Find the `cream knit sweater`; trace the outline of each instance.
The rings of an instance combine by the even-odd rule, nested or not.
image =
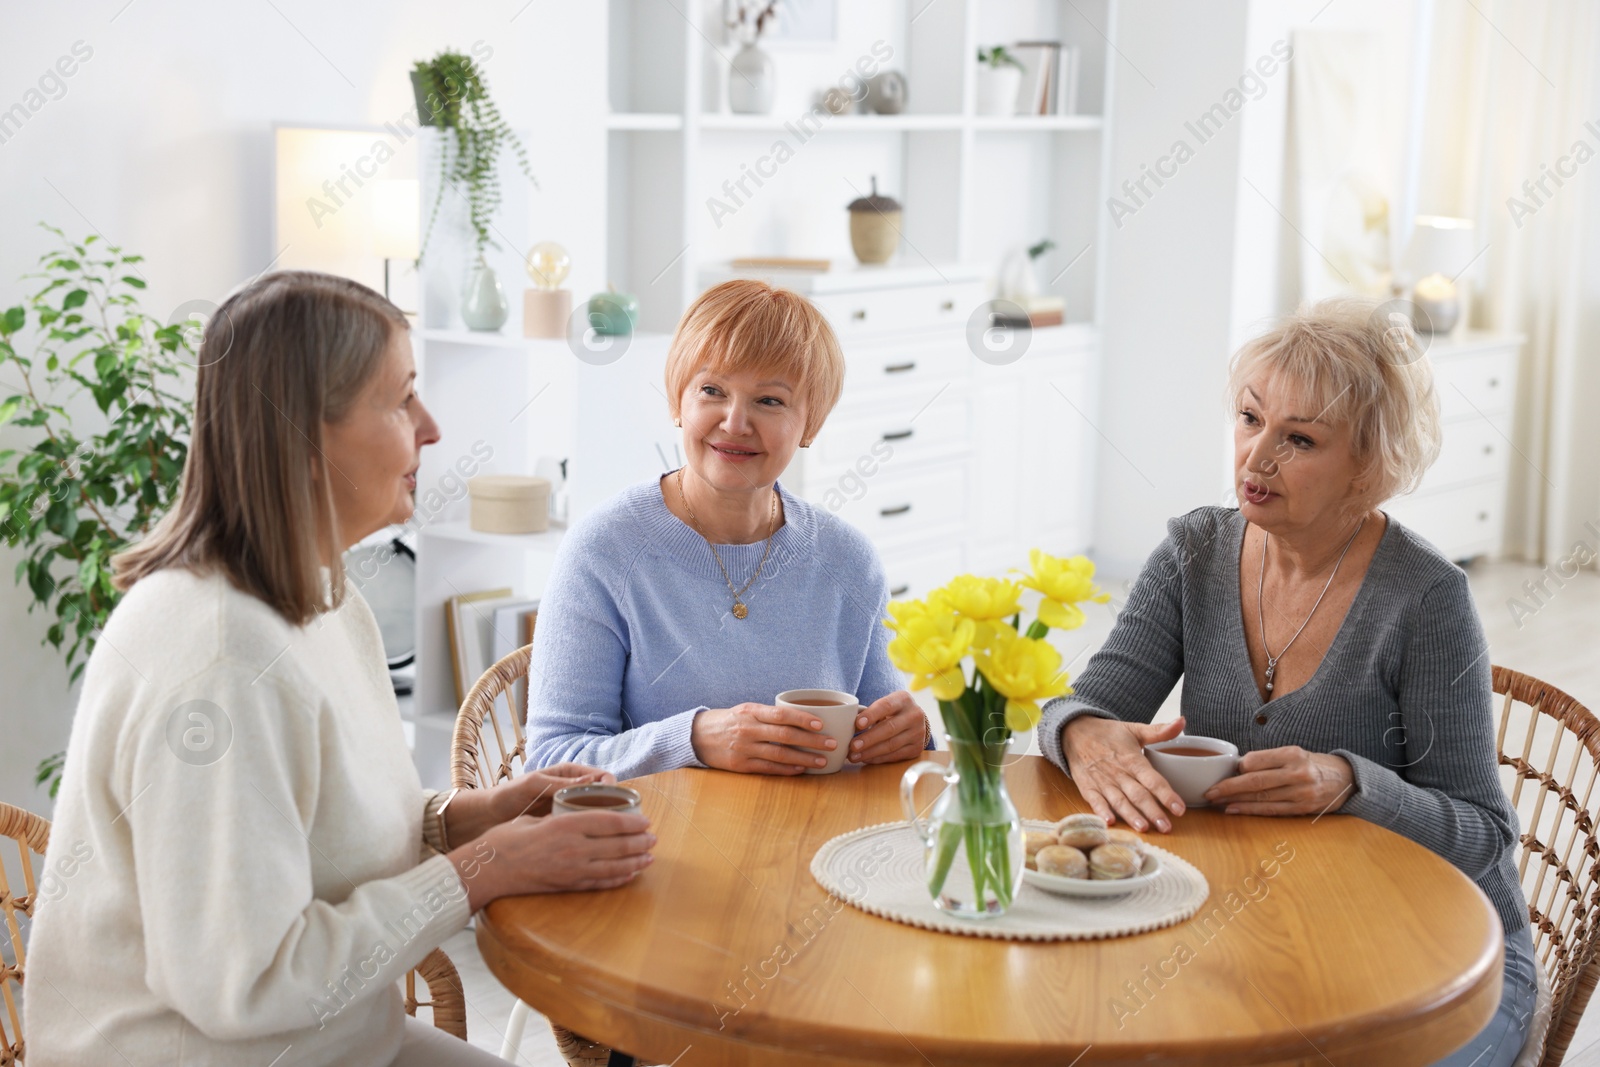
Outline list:
[[[291,626],[261,601],[235,590],[224,578],[171,570],[140,580],[114,612],[89,662],[70,743],[28,954],[24,1009],[28,1067],[98,1064],[388,1067],[402,1042],[402,1008],[396,980],[469,919],[466,893],[452,864],[423,843],[425,794],[406,748],[375,622],[359,593],[302,629]]]

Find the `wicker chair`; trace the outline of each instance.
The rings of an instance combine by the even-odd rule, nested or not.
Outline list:
[[[4,999],[5,1014],[0,1019],[0,1067],[10,1067],[25,1063],[25,1045],[21,1031],[21,994],[25,961],[25,947],[19,915],[32,917],[38,896],[34,856],[42,860],[49,842],[50,824],[43,816],[0,802],[0,837],[12,839],[18,847],[23,894],[13,894],[6,866],[7,856],[0,855],[0,909],[9,943],[9,953],[0,952],[0,996]],[[443,951],[435,948],[404,980],[406,1014],[414,1016],[418,1007],[429,1007],[434,1026],[466,1041],[465,999],[461,981],[454,965]],[[416,977],[421,976],[430,999],[418,1002],[416,995]]]
[[[476,682],[461,707],[454,730],[451,761],[453,786],[464,789],[489,788],[515,777],[525,764],[527,751],[525,733],[528,693],[527,681],[532,645],[513,651],[491,666]],[[553,1022],[549,1023],[559,1051],[571,1067],[606,1067],[614,1051]],[[531,1008],[519,999],[512,1009],[500,1055],[504,1059],[515,1061]]]
[[[1573,697],[1540,680],[1497,665],[1492,670],[1494,692],[1501,696],[1497,743],[1502,776],[1522,826],[1518,872],[1529,910],[1541,988],[1540,1002],[1520,1064],[1559,1067],[1600,974],[1600,843],[1592,802],[1600,768],[1600,721]]]
[[[0,951],[0,998],[4,999],[5,1014],[0,1020],[0,1067],[23,1063],[25,1050],[21,1029],[21,993],[25,960],[25,948],[19,916],[32,917],[38,896],[34,857],[42,858],[48,845],[51,824],[42,817],[8,804],[0,803],[0,835],[16,843],[20,857],[21,894],[14,893],[6,867],[8,856],[0,854],[0,913],[4,919],[9,952]]]

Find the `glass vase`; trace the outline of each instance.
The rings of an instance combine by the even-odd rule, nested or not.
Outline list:
[[[906,771],[901,783],[901,797],[907,820],[924,844],[926,885],[934,906],[948,914],[971,919],[995,918],[1006,913],[1020,888],[1025,857],[1022,824],[1004,783],[1005,743],[990,745],[947,736],[951,757],[949,765],[923,760]],[[926,819],[920,818],[913,797],[917,781],[927,774],[940,774],[946,785]]]

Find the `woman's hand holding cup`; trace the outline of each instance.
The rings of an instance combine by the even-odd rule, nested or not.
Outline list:
[[[539,817],[524,815],[496,826],[474,841],[449,853],[467,890],[469,905],[474,912],[500,896],[613,888],[627,883],[654,860],[650,850],[657,841],[646,816],[596,811]]]
[[[1119,817],[1133,829],[1142,833],[1151,825],[1164,834],[1171,829],[1170,816],[1182,815],[1186,807],[1168,783],[1150,764],[1143,752],[1143,746],[1174,738],[1183,731],[1184,719],[1160,725],[1140,724],[1082,714],[1066,726],[1061,735],[1062,748],[1071,777],[1096,814],[1113,824]]]
[[[863,709],[856,719],[856,728],[861,731],[851,742],[849,761],[862,764],[898,762],[919,758],[927,741],[927,718],[908,691],[901,690],[889,694]]]
[[[730,708],[708,710],[695,716],[691,730],[691,742],[697,758],[708,767],[739,772],[794,775],[827,765],[826,753],[838,748],[835,740],[820,735],[825,725],[816,715],[793,708],[746,702]]]

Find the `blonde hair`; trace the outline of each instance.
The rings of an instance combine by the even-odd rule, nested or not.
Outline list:
[[[810,444],[841,395],[845,362],[835,334],[822,313],[804,296],[752,279],[735,279],[710,288],[693,302],[680,321],[666,358],[665,379],[669,408],[674,419],[679,418],[682,395],[695,375],[703,370],[717,375],[737,371],[776,371],[799,376],[798,394],[807,412],[802,442]]]
[[[1383,305],[1368,299],[1334,297],[1283,318],[1271,330],[1243,344],[1230,365],[1228,403],[1236,404],[1248,381],[1262,375],[1287,381],[1319,418],[1350,428],[1353,455],[1361,470],[1362,496],[1375,505],[1414,489],[1440,452],[1440,417],[1432,370],[1405,315],[1380,313]]]
[[[285,271],[260,278],[227,298],[208,324],[200,349],[192,436],[177,502],[145,538],[114,557],[115,586],[124,591],[151,573],[173,566],[203,572],[220,569],[235,587],[264,601],[292,624],[301,625],[343,601],[344,579],[336,518],[322,446],[322,425],[339,421],[379,366],[396,333],[409,327],[404,315],[381,295],[347,278],[306,271]],[[322,558],[331,560],[331,588],[324,588]]]

